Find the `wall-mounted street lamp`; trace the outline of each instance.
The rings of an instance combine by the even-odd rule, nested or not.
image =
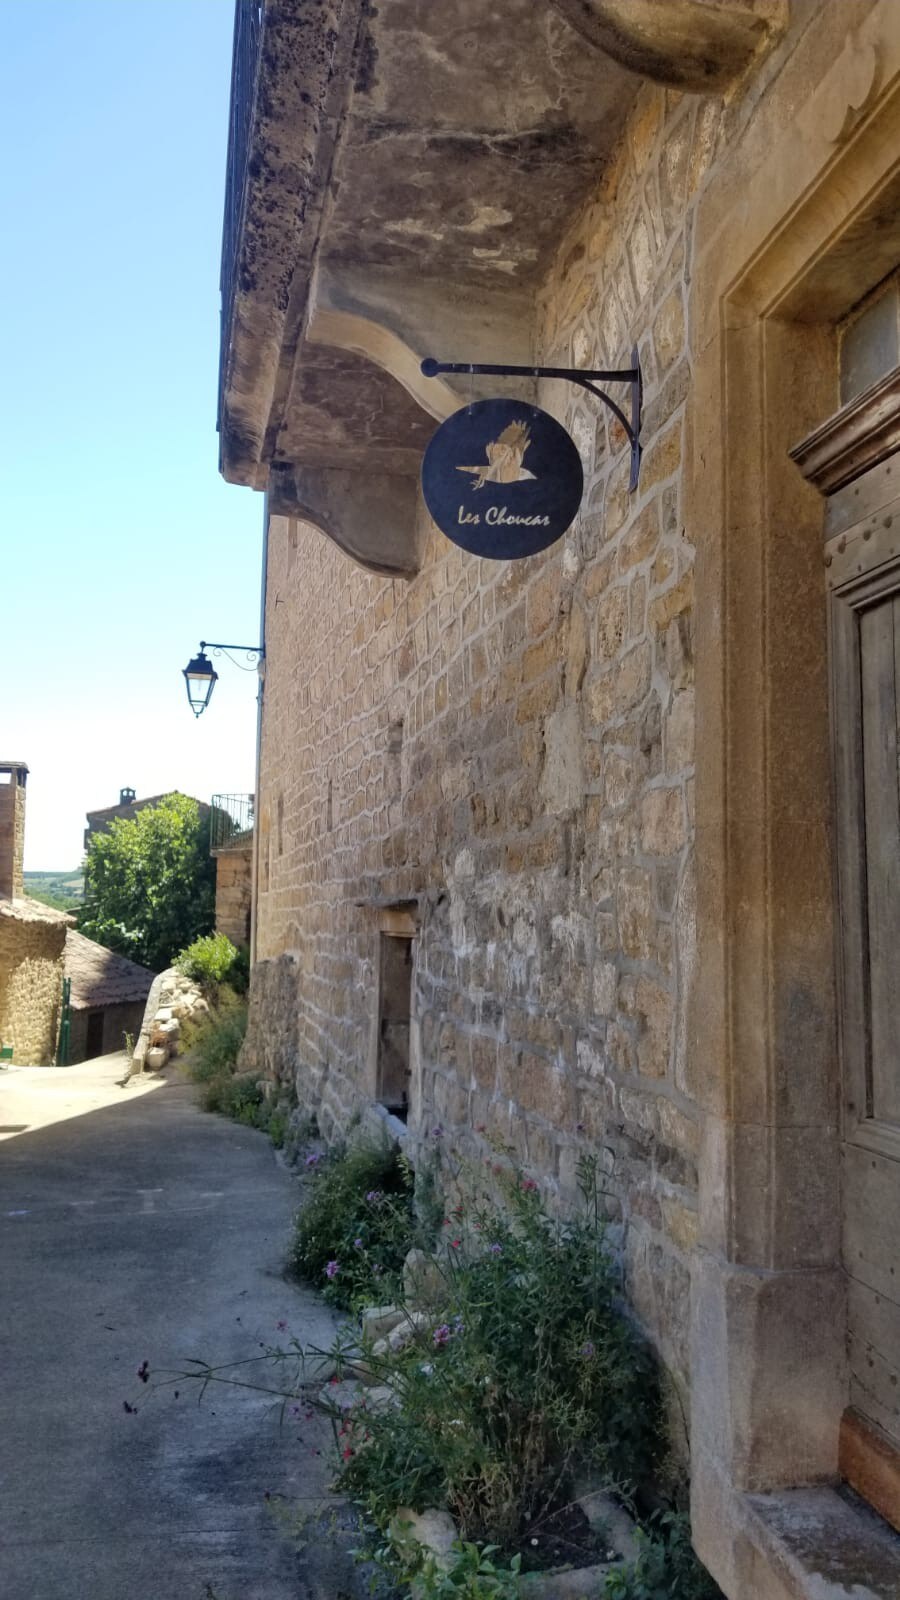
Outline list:
[[[209,704],[218,674],[205,652],[210,649],[216,655],[225,654],[241,670],[260,670],[265,657],[265,648],[222,644],[201,641],[198,653],[183,670],[189,704],[195,716],[199,717]],[[233,650],[239,651],[256,664],[254,668],[244,667],[229,654]]]

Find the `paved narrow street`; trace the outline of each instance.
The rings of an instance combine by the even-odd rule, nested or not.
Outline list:
[[[140,1383],[135,1371],[145,1359],[153,1372],[178,1368],[186,1356],[235,1361],[284,1338],[279,1321],[305,1340],[330,1343],[332,1320],[315,1298],[284,1281],[280,1271],[297,1189],[262,1135],[197,1110],[194,1089],[177,1081],[119,1090],[124,1057],[108,1057],[72,1069],[20,1069],[0,1074],[0,1361],[4,1375],[0,1403],[0,1592],[5,1600],[290,1600],[342,1593],[344,1583],[317,1570],[317,1560],[299,1555],[279,1530],[265,1494],[320,1513],[328,1469],[313,1448],[324,1441],[320,1424],[284,1422],[266,1399],[216,1387],[203,1400]]]

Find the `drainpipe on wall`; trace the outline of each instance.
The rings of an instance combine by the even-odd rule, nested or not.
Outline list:
[[[258,683],[253,843],[251,869],[250,968],[256,961],[260,832],[260,771],[266,659],[266,601],[269,516],[268,506],[269,502],[267,492],[263,500],[263,524],[261,590],[259,637],[262,654],[260,658],[260,674]]]

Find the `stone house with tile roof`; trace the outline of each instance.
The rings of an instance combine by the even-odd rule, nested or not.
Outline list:
[[[136,1040],[140,1032],[146,1001],[155,975],[148,969],[98,944],[70,927],[66,935],[64,954],[64,973],[71,980],[70,999],[71,1013],[69,1059],[74,1063],[122,1049],[126,1033]]]

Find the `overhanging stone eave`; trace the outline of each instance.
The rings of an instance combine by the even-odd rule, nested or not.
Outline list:
[[[233,243],[231,283],[224,285],[222,384],[220,402],[220,467],[227,481],[261,487],[281,430],[292,387],[298,350],[306,328],[314,262],[328,257],[328,232],[335,215],[335,198],[328,192],[332,174],[338,174],[350,107],[361,82],[357,68],[364,8],[355,0],[329,0],[312,9],[301,0],[269,0],[263,8],[245,164],[236,212],[239,226]],[[473,296],[520,306],[534,295],[540,276],[514,283],[498,272],[492,285],[484,270],[472,285]],[[506,315],[496,359],[525,360],[530,353],[531,332],[527,316]],[[449,413],[453,384],[430,385],[432,400],[414,381],[405,385],[430,416]],[[419,342],[403,324],[402,296],[384,320],[417,353]],[[357,277],[378,279],[379,271],[362,258]],[[444,285],[459,289],[458,273],[452,272]],[[314,45],[336,40],[330,53]],[[240,152],[233,144],[229,160],[236,164]],[[309,338],[321,337],[310,327]]]
[[[325,195],[336,145],[353,82],[352,62],[357,40],[360,9],[358,0],[327,0],[313,8],[303,0],[281,0],[263,5],[255,61],[244,65],[252,76],[252,105],[245,107],[248,131],[244,147],[235,136],[237,70],[232,75],[232,136],[229,146],[228,186],[235,216],[235,233],[229,237],[229,204],[223,234],[223,301],[220,406],[220,468],[227,481],[263,487],[266,455],[279,423],[278,410],[289,390],[296,341],[303,322],[306,293],[319,240]]]
[[[308,310],[315,262],[329,260],[329,231],[343,204],[328,189],[333,174],[339,177],[360,84],[359,55],[366,22],[360,0],[325,0],[316,8],[300,0],[269,0],[262,10],[247,148],[231,147],[230,162],[244,155],[244,168],[233,179],[240,187],[230,284],[226,284],[220,417],[222,473],[228,481],[261,487],[283,423],[301,339],[329,341]],[[719,88],[778,36],[785,15],[785,0],[678,0],[677,6],[642,0],[632,16],[618,0],[552,0],[566,24],[597,48],[597,70],[621,68],[691,87]],[[360,284],[385,274],[363,254],[357,267],[338,266],[346,291],[321,309],[370,315],[419,353],[422,317],[410,317],[399,292],[388,306],[380,284],[371,307],[358,305]],[[473,298],[533,297],[541,273],[514,281],[477,277],[471,285]],[[531,338],[526,319],[518,320],[525,338],[504,337],[502,351],[487,352],[479,340],[480,359],[527,360],[521,346]],[[450,401],[435,387],[423,394],[415,375],[405,386],[430,415],[446,414]],[[446,338],[455,348],[422,351],[448,359],[466,359],[455,338]],[[692,51],[690,32],[702,26],[702,51]],[[368,195],[367,215],[378,214],[377,196]],[[434,338],[444,343],[444,330],[438,321]],[[447,280],[458,289],[458,271]]]

